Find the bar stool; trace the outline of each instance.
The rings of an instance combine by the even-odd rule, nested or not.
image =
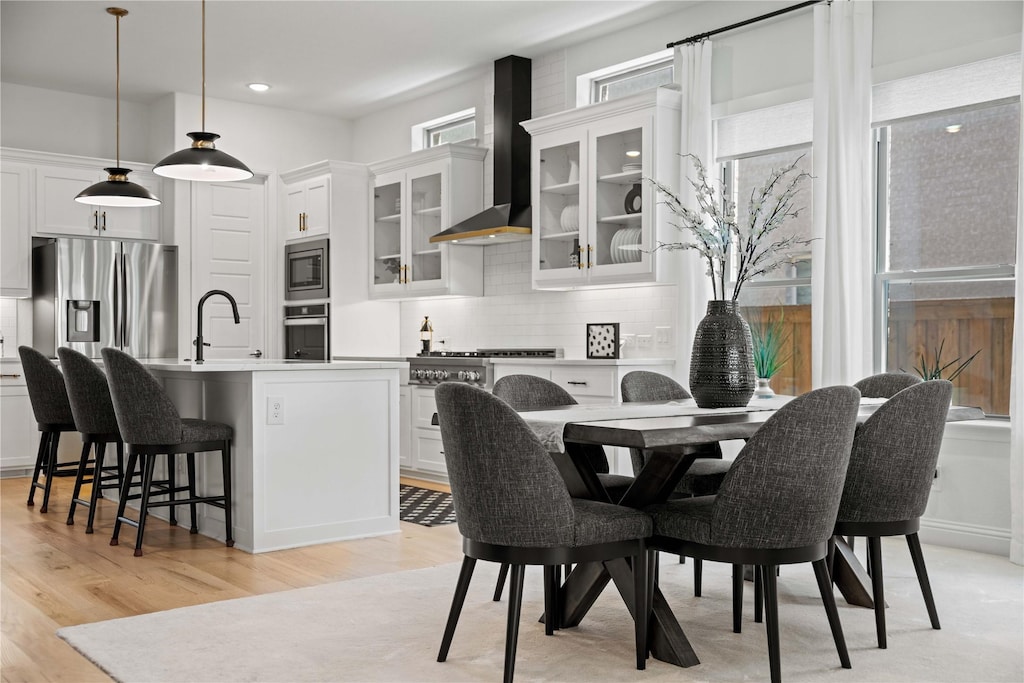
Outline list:
[[[128,448],[128,464],[110,545],[118,545],[121,525],[128,524],[137,528],[134,556],[141,556],[147,513],[151,508],[170,507],[172,518],[177,505],[189,504],[191,516],[190,533],[197,533],[196,505],[201,503],[224,509],[227,547],[233,547],[231,507],[230,447],[233,431],[228,425],[200,419],[182,418],[163,388],[143,365],[126,353],[105,347],[101,352],[107,374],[113,405],[121,435]],[[220,495],[196,495],[195,452],[221,451],[224,492]],[[141,459],[142,481],[140,513],[137,521],[124,516],[132,474]],[[188,499],[175,499],[173,479],[175,455],[186,453],[188,477]],[[169,491],[153,485],[156,456],[162,454],[168,455],[168,475],[171,485]],[[169,500],[155,501],[150,496],[171,494]]]
[[[63,376],[50,359],[38,351],[28,346],[18,347],[31,405],[41,436],[30,489],[27,501],[27,506],[33,506],[36,488],[43,488],[43,499],[40,509],[41,514],[47,512],[53,476],[74,476],[78,466],[78,462],[58,463],[57,458],[60,433],[77,431],[66,391]],[[46,480],[42,484],[38,480],[41,472]]]
[[[108,385],[104,373],[91,359],[72,349],[61,347],[57,351],[75,424],[82,437],[83,448],[67,520],[67,525],[73,525],[76,505],[83,505],[89,508],[86,533],[92,534],[97,502],[103,491],[111,489],[120,490],[123,484],[123,444],[119,431]],[[105,448],[108,443],[116,443],[117,455],[116,465],[104,465]],[[87,483],[92,485],[88,501],[80,497],[82,485]],[[95,451],[91,476],[88,468],[90,451]]]

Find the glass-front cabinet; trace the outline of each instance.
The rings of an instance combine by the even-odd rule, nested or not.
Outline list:
[[[370,288],[373,298],[404,298],[445,295],[482,295],[482,247],[431,243],[428,238],[483,209],[483,159],[486,149],[465,145],[444,145],[400,158],[370,165],[374,179],[372,199]]]
[[[654,178],[673,187],[678,176],[678,136],[679,94],[676,90],[659,88],[626,99],[592,105],[528,121],[523,124],[532,135],[533,257],[533,285],[535,289],[558,289],[667,280],[667,273],[658,273],[659,254],[653,250],[658,241],[674,241],[666,230],[668,219],[664,206],[658,206],[655,189],[645,178]]]

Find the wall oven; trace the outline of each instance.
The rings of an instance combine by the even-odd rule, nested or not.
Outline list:
[[[286,305],[284,318],[285,348],[285,356],[292,359],[325,361],[330,359],[330,338],[329,303],[319,303],[317,304]]]
[[[328,238],[285,245],[285,301],[324,299],[329,298],[329,259]]]

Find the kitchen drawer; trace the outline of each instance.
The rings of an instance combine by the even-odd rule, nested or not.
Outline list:
[[[615,366],[592,367],[567,366],[551,368],[551,380],[566,390],[575,397],[599,397],[614,400],[617,394],[616,379],[617,375]]]
[[[436,403],[434,397],[434,389],[431,387],[421,387],[417,386],[411,388],[412,410],[412,421],[411,426],[418,429],[422,428],[429,429],[435,432],[439,432],[439,427],[431,425],[431,421],[436,411]]]
[[[442,440],[438,429],[434,428],[430,430],[415,429],[413,436],[413,452],[412,456],[416,469],[441,474],[447,474],[446,462],[444,457]]]

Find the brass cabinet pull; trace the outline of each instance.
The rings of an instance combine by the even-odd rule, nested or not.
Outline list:
[[[94,222],[93,226],[94,230],[99,230],[99,211],[95,210],[93,213]]]
[[[0,378],[17,378],[21,377],[21,375],[17,373],[2,373],[4,374],[0,374]]]
[[[573,381],[569,380],[571,381],[567,381],[567,384],[572,385],[587,386],[587,382],[585,381]]]
[[[102,215],[102,230],[106,232],[107,226],[107,212],[103,210]]]
[[[587,245],[587,267],[588,269],[593,267],[592,259],[591,256],[594,250],[593,245]]]
[[[584,260],[583,255],[584,249],[582,245],[578,245],[578,255],[577,266],[578,270],[582,270],[584,266],[583,263]]]

